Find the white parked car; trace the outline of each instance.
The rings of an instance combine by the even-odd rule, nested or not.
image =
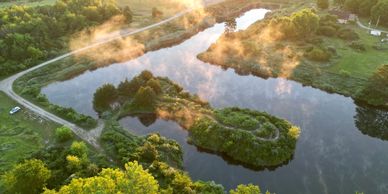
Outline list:
[[[12,115],[16,113],[21,110],[21,108],[17,106],[13,108],[12,109],[9,113]]]

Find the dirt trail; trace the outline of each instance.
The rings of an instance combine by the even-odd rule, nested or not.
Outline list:
[[[226,125],[220,122],[211,115],[204,114],[205,117],[208,118],[214,122],[217,123],[223,127],[230,130],[244,130],[242,129],[241,129],[234,127]],[[273,142],[278,140],[279,138],[280,132],[278,128],[276,128],[275,133],[275,137],[271,138],[267,138],[257,137],[256,135],[256,139],[260,140],[261,141],[268,141]],[[256,128],[255,130],[257,130]]]

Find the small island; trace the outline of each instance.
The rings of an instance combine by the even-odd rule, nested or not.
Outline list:
[[[149,113],[154,113],[160,118],[167,120],[172,120],[176,122],[189,132],[189,141],[200,148],[225,155],[243,164],[254,167],[275,166],[283,163],[291,159],[295,149],[296,143],[300,133],[300,129],[287,121],[270,115],[267,113],[244,109],[236,108],[214,109],[206,102],[202,100],[196,95],[192,95],[182,89],[183,88],[166,78],[152,76],[152,72],[144,71],[130,81],[126,80],[122,82],[116,87],[109,84],[104,85],[95,92],[93,102],[95,110],[97,110],[103,118],[113,118],[117,120],[125,116]]]

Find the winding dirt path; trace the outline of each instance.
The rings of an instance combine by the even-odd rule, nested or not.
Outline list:
[[[204,116],[208,118],[214,122],[217,123],[223,127],[230,130],[244,130],[242,129],[226,125],[220,122],[215,118],[213,117],[215,116],[204,114]],[[278,140],[280,135],[280,132],[278,128],[276,127],[275,133],[275,137],[271,138],[264,138],[255,136],[257,140],[270,142],[274,142]],[[256,129],[254,130],[260,130],[260,128]]]

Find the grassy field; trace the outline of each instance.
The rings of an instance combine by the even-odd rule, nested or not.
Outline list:
[[[365,46],[366,50],[361,52],[357,52],[346,45],[343,41],[336,38],[331,38],[325,43],[337,49],[338,55],[342,57],[338,60],[334,61],[328,70],[334,73],[339,72],[342,70],[349,72],[351,77],[363,78],[367,78],[371,76],[377,69],[379,67],[385,64],[388,64],[388,57],[387,50],[377,50],[372,47],[376,46],[380,40],[380,38],[369,35],[367,31],[356,26],[351,26],[352,30],[353,29],[359,34],[360,38],[359,42],[360,42]],[[388,44],[385,46],[388,47]]]
[[[30,156],[35,151],[41,148],[46,144],[51,144],[54,140],[54,129],[60,126],[55,123],[44,120],[30,112],[24,109],[14,115],[9,115],[9,110],[13,107],[19,105],[2,92],[0,92],[0,163],[0,175],[6,170],[19,161]]]
[[[264,22],[258,22],[244,31],[234,33],[232,42],[229,38],[222,37],[205,52],[198,55],[199,59],[213,64],[235,69],[243,74],[251,73],[258,76],[265,77],[282,77],[290,79],[327,91],[353,97],[355,99],[369,102],[369,100],[360,95],[365,88],[369,78],[382,66],[388,64],[388,44],[381,44],[381,38],[370,35],[368,31],[359,27],[355,24],[339,25],[338,28],[347,29],[351,29],[359,35],[359,39],[351,41],[341,39],[336,36],[328,37],[317,34],[308,41],[302,40],[281,40],[269,41],[259,33],[265,24]],[[330,49],[335,53],[330,60],[322,62],[310,60],[306,57],[307,49],[313,47],[319,46]],[[295,11],[295,7],[301,6],[296,10],[299,10],[310,5],[298,5],[285,8],[274,14],[287,15]],[[234,51],[239,43],[244,52]],[[323,15],[327,14],[324,10],[317,13]]]
[[[158,20],[170,17],[181,11],[185,9],[185,7],[180,4],[167,0],[117,0],[118,4],[123,7],[125,6],[129,6],[134,15],[133,17],[133,21],[129,27],[138,28],[149,25],[156,22]],[[154,7],[163,12],[163,16],[160,18],[156,19],[152,17],[152,10]]]

